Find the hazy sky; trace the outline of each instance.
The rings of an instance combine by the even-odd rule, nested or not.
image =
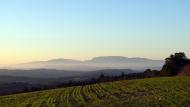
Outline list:
[[[155,59],[162,59],[175,52],[181,51],[185,52],[190,57],[190,0],[0,0],[0,7],[0,64],[9,64],[35,60],[44,60],[54,58],[71,58],[84,60],[96,56],[114,55],[132,57],[143,57]]]

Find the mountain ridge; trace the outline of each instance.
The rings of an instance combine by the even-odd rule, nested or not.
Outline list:
[[[48,61],[35,61],[26,63],[18,64],[11,66],[13,68],[27,68],[34,69],[38,68],[57,69],[68,70],[89,71],[105,69],[129,69],[142,70],[150,68],[151,69],[160,69],[160,68],[164,63],[164,61],[162,60],[155,60],[146,58],[136,57],[128,58],[130,57],[118,56],[98,56],[100,57],[95,57],[89,60],[84,60],[84,61],[72,59],[59,58],[47,60]]]

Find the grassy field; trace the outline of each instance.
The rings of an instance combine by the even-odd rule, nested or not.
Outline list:
[[[190,107],[190,77],[171,77],[167,78],[157,78],[137,80],[129,80],[105,83],[91,85],[85,86],[81,86],[66,88],[58,89],[43,91],[35,92],[20,94],[5,96],[0,96],[0,107],[127,107],[149,107],[147,106],[154,107]]]

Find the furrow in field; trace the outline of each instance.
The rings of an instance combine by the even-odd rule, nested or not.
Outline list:
[[[116,100],[119,99],[117,95],[113,94],[112,90],[113,91],[115,91],[113,87],[113,86],[114,85],[109,83],[108,85],[108,82],[105,86],[105,84],[99,84],[100,89],[102,90],[109,95],[112,99]]]
[[[60,91],[56,96],[55,101],[55,105],[54,103],[55,107],[62,107],[64,103],[62,100],[62,97],[61,97],[64,93],[64,91]]]
[[[73,88],[68,88],[68,90],[67,88],[61,96],[61,101],[62,99],[63,103],[62,107],[71,107],[69,100],[70,102],[70,97],[69,99],[72,89]]]
[[[72,91],[70,93],[69,100],[70,104],[73,104],[70,106],[74,106],[75,107],[75,106],[82,107],[85,103],[81,95],[81,91],[80,93],[81,89],[81,87],[73,87]]]

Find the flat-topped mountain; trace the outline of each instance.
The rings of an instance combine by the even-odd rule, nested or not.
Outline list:
[[[41,68],[46,69],[57,69],[66,70],[85,71],[89,71],[107,69],[126,69],[143,70],[148,68],[153,69],[160,69],[161,67],[164,63],[164,61],[160,60],[154,60],[145,58],[141,58],[135,57],[136,58],[131,58],[120,56],[100,56],[102,57],[97,57],[90,59],[92,60],[87,60],[83,61],[71,59],[65,59],[61,58],[57,59],[53,59],[45,61],[39,61],[26,63],[14,65],[10,67],[14,68],[25,69],[37,69]]]
[[[110,62],[114,63],[127,62],[134,62],[139,61],[137,62],[142,61],[140,62],[145,61],[162,61],[160,60],[153,60],[145,58],[135,57],[136,58],[131,58],[120,56],[103,56],[99,57],[96,57],[88,61],[91,62]]]

